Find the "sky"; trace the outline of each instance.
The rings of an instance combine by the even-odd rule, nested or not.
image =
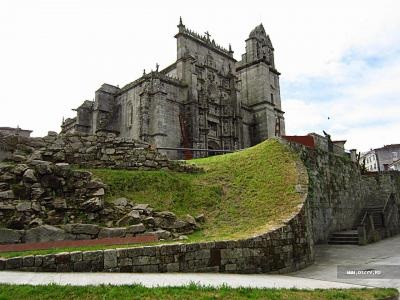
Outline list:
[[[140,77],[144,69],[150,71],[158,63],[162,69],[176,60],[176,42],[174,38],[180,15],[187,27],[201,33],[208,31],[218,44],[227,47],[230,42],[238,60],[245,49],[245,40],[256,25],[263,24],[275,47],[275,64],[280,73],[281,96],[287,135],[304,135],[311,132],[322,133],[322,129],[331,134],[333,140],[347,140],[346,148],[362,151],[400,142],[400,0],[379,0],[292,1],[284,0],[213,1],[171,0],[148,1],[98,0],[0,0],[0,125],[34,130],[32,136],[44,136],[49,130],[59,132],[62,119],[75,116],[71,109],[78,107],[84,100],[92,100],[97,89],[104,83],[122,86]]]

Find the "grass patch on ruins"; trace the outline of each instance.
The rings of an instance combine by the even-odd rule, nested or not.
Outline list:
[[[8,285],[0,284],[0,299],[28,299],[32,300],[39,299],[86,299],[90,300],[101,299],[206,299],[283,299],[287,300],[292,299],[303,299],[307,300],[320,299],[357,299],[361,300],[384,299],[388,297],[398,295],[398,290],[386,288],[384,289],[377,288],[367,289],[337,289],[323,290],[273,289],[237,288],[222,287],[216,288],[199,286],[194,284],[183,287],[167,287],[147,288],[139,285],[125,286],[66,286],[48,285],[44,286],[16,285]]]
[[[201,232],[196,234],[194,240],[208,240],[246,237],[280,225],[297,211],[302,200],[300,196],[295,190],[298,176],[296,166],[297,156],[286,147],[276,140],[269,140],[248,149],[235,153],[194,160],[192,162],[203,168],[205,173],[190,174],[168,171],[139,171],[96,169],[89,170],[97,177],[104,181],[109,187],[107,197],[110,201],[118,197],[126,197],[136,203],[147,203],[159,210],[169,210],[180,216],[190,214],[194,216],[202,213],[206,216],[206,221]]]

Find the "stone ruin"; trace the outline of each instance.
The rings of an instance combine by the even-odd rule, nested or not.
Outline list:
[[[179,220],[173,212],[155,210],[147,204],[133,203],[128,199],[120,198],[113,201],[105,201],[107,187],[101,180],[94,178],[89,171],[77,170],[71,166],[135,169],[139,170],[168,169],[180,171],[197,172],[197,168],[183,163],[170,161],[146,145],[137,141],[116,138],[110,134],[92,136],[79,134],[69,135],[59,135],[51,133],[43,138],[31,138],[11,136],[0,136],[0,141],[7,153],[7,159],[0,163],[0,244],[49,241],[58,240],[90,239],[110,237],[124,237],[142,234],[154,234],[159,239],[183,239],[198,228],[198,222],[203,220],[202,216],[195,218],[189,215]]]

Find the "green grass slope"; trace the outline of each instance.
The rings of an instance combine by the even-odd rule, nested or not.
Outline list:
[[[207,240],[245,237],[264,232],[274,226],[278,226],[296,212],[302,201],[301,197],[295,190],[297,178],[296,162],[299,158],[276,140],[269,140],[250,148],[236,153],[193,160],[192,162],[204,168],[206,172],[198,174],[189,174],[167,171],[137,171],[96,169],[90,170],[97,177],[101,178],[109,187],[107,195],[109,201],[118,197],[126,197],[136,203],[147,203],[159,210],[169,210],[174,212],[179,216],[187,214],[196,215],[202,213],[206,216],[206,222],[200,232],[193,235],[192,240]]]

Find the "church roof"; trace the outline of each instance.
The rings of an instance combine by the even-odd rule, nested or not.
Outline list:
[[[266,33],[263,25],[261,22],[261,24],[255,27],[251,32],[249,36],[249,37],[253,37],[257,38],[262,36],[266,36]]]
[[[250,38],[254,38],[261,42],[266,44],[272,48],[273,48],[272,43],[269,37],[269,35],[267,35],[263,25],[261,22],[261,24],[257,26],[250,32],[249,37]]]

